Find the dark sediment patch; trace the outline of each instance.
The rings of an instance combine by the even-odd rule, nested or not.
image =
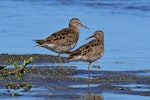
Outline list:
[[[150,92],[148,91],[133,91],[128,87],[116,86],[119,84],[123,85],[128,84],[144,84],[148,85],[150,81],[150,77],[148,76],[137,76],[136,73],[144,72],[142,71],[121,71],[123,72],[115,71],[98,71],[100,72],[95,71],[91,71],[92,74],[94,74],[96,75],[89,80],[87,77],[87,79],[78,77],[79,78],[71,78],[70,76],[87,73],[87,71],[83,70],[76,70],[75,68],[71,67],[64,67],[66,68],[56,67],[44,66],[42,67],[34,67],[26,68],[26,75],[22,77],[17,77],[13,75],[9,74],[6,73],[15,69],[4,69],[0,70],[0,82],[1,80],[0,87],[4,88],[11,84],[13,85],[14,84],[17,88],[18,84],[33,84],[30,86],[35,87],[39,87],[46,88],[49,90],[51,90],[59,93],[61,92],[63,93],[67,91],[74,90],[70,93],[90,92],[99,93],[111,91],[111,92],[120,93],[130,94],[139,95],[143,95],[145,96],[150,95]],[[71,85],[81,85],[81,87],[75,87],[77,88],[71,87]],[[93,84],[98,84],[98,85],[94,87],[90,86],[92,87],[89,86]],[[102,74],[101,75],[96,77],[97,72],[98,73]],[[87,87],[82,87],[82,85],[85,85],[86,83]],[[66,95],[68,94],[63,94]]]
[[[0,64],[3,65],[10,65],[14,63],[16,60],[17,63],[22,64],[22,62],[26,59],[31,58],[29,57],[33,57],[34,61],[31,62],[31,64],[38,63],[47,63],[45,62],[54,63],[58,63],[59,61],[58,60],[58,56],[56,56],[45,54],[0,54]],[[64,57],[62,57],[62,61],[65,62],[67,62],[67,59]]]

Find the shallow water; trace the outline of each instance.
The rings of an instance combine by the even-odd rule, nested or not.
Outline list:
[[[51,54],[57,55],[57,54],[44,48],[33,48],[36,44],[31,40],[36,39],[43,39],[50,35],[50,34],[68,26],[68,23],[71,17],[78,17],[81,21],[83,23],[91,29],[89,30],[80,28],[81,32],[79,40],[76,46],[73,50],[86,43],[91,40],[85,40],[85,38],[93,34],[95,30],[102,29],[105,33],[105,53],[101,60],[98,60],[98,65],[102,66],[101,70],[132,70],[149,69],[150,59],[149,33],[150,31],[149,27],[150,25],[150,2],[147,0],[138,1],[132,0],[127,0],[123,2],[120,0],[114,0],[112,1],[108,0],[104,1],[100,0],[87,0],[86,2],[82,0],[79,2],[74,1],[57,0],[59,1],[52,0],[48,0],[44,1],[40,0],[1,0],[0,3],[0,41],[1,39],[0,46],[1,46],[0,53],[7,53],[11,54],[15,53],[28,54],[34,53]],[[79,61],[79,68],[81,68],[80,64],[85,64]],[[86,69],[86,65],[82,68]],[[67,56],[66,54],[61,56]],[[115,63],[117,62],[123,62],[121,63]]]
[[[150,63],[150,47],[149,45],[150,41],[149,37],[150,37],[150,2],[149,0],[114,0],[81,0],[77,2],[76,0],[66,1],[68,0],[5,0],[0,0],[0,47],[0,53],[19,54],[30,54],[34,53],[47,54],[51,54],[58,55],[55,53],[50,51],[43,48],[33,48],[36,44],[31,40],[38,39],[43,39],[50,35],[50,34],[68,26],[68,22],[72,17],[76,17],[80,19],[83,24],[84,24],[91,29],[89,30],[80,27],[81,32],[79,40],[74,50],[83,44],[91,40],[84,40],[89,36],[93,34],[96,30],[100,29],[104,31],[105,35],[105,53],[103,57],[99,61],[98,59],[97,65],[100,66],[100,69],[95,69],[91,67],[91,70],[107,70],[111,71],[138,70],[148,70]],[[77,68],[87,70],[87,63],[83,62],[71,62],[64,65],[69,66],[76,66]],[[110,95],[111,97],[104,95],[104,100],[118,100],[122,99],[122,96],[116,94]],[[134,98],[146,98],[142,100],[148,100],[147,97],[122,95],[124,97],[131,100]],[[54,65],[60,65],[58,64],[51,64]],[[66,54],[61,56],[67,56]],[[36,98],[31,98],[33,100]]]
[[[149,97],[141,96],[132,95],[120,94],[106,93],[102,94],[104,95],[104,100],[135,100],[133,99],[140,100],[149,100]]]

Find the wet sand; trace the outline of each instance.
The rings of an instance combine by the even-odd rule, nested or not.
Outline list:
[[[149,72],[150,72],[150,70],[127,71],[91,71],[91,79],[81,77],[87,75],[87,70],[82,70],[78,69],[77,70],[75,66],[64,66],[64,69],[60,66],[44,66],[32,65],[32,63],[40,63],[40,59],[42,59],[41,62],[44,61],[50,61],[51,60],[47,59],[46,55],[36,55],[35,59],[36,58],[38,58],[38,62],[37,60],[32,62],[25,70],[25,74],[23,77],[19,77],[8,73],[16,69],[12,68],[1,68],[0,71],[0,96],[4,98],[10,98],[15,96],[24,98],[26,97],[45,98],[49,99],[47,98],[62,100],[70,100],[70,98],[74,100],[103,100],[103,96],[100,94],[105,93],[111,93],[135,95],[148,96],[150,95],[150,91],[144,91],[144,89],[150,90],[149,84],[150,80],[150,77],[146,75],[144,76],[139,74],[143,74]],[[11,58],[12,60],[10,64],[14,61],[15,61],[20,59],[19,57],[25,58],[30,56],[35,57],[32,55],[15,55],[2,54],[0,57],[4,57],[5,63],[5,65],[7,65],[6,60]],[[3,64],[3,59],[1,59],[1,66],[5,66]],[[56,60],[57,57],[50,57]],[[131,84],[135,84],[134,87],[130,86]],[[63,59],[65,60],[67,64],[66,58]],[[6,55],[7,55],[8,58],[6,58]],[[134,90],[137,89],[138,91]],[[21,60],[19,61],[22,62]]]

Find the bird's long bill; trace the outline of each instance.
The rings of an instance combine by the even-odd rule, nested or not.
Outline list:
[[[86,39],[86,40],[94,37],[94,35],[91,36]]]
[[[88,29],[90,29],[82,24],[80,25],[83,27]]]

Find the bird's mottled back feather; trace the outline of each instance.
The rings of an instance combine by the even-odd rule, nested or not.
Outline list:
[[[96,37],[97,38],[91,41],[86,44],[83,45],[74,51],[70,52],[67,52],[67,54],[69,54],[68,60],[79,60],[83,61],[92,62],[98,59],[103,55],[104,51],[104,37],[102,32],[101,31],[97,31],[95,35],[95,36],[94,35],[90,37],[92,37]]]
[[[63,53],[68,51],[74,48],[78,40],[79,36],[79,31],[78,27],[83,27],[88,28],[82,24],[79,19],[75,18],[72,18],[69,23],[69,28],[65,28],[54,33],[45,39],[41,40],[35,40],[38,45],[39,46],[43,47],[58,53]]]

